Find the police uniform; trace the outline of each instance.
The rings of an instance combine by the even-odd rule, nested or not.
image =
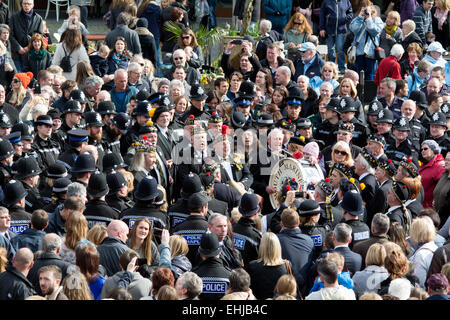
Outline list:
[[[25,207],[25,211],[32,213],[35,209],[40,209],[46,204],[41,198],[38,189],[29,185],[23,181],[26,178],[33,176],[39,175],[42,171],[34,157],[28,157],[26,158],[21,158],[16,164],[17,173],[14,179],[21,180],[25,190],[27,191],[27,195],[25,199],[26,206]]]
[[[69,171],[73,165],[74,167],[75,161],[80,154],[80,151],[75,147],[70,144],[71,141],[80,143],[88,140],[89,133],[87,130],[76,128],[78,129],[72,129],[67,132],[67,141],[65,144],[64,152],[59,156],[58,160],[65,165]]]
[[[181,122],[185,122],[188,117],[189,119],[190,115],[193,115],[197,120],[201,120],[204,122],[208,122],[210,118],[210,114],[204,110],[200,110],[193,106],[183,114],[180,119]],[[191,86],[190,95],[189,94],[190,100],[193,100],[202,101],[207,99],[207,96],[205,90],[201,84],[196,83]]]
[[[441,137],[437,138],[430,137],[429,139],[436,141],[441,149],[441,153],[443,158],[445,158],[447,154],[447,153],[450,149],[450,140],[448,135],[447,135],[445,131],[444,133]],[[445,127],[446,127],[446,116],[443,112],[439,111],[434,113],[431,117],[430,121],[430,125],[439,125]]]
[[[391,142],[388,145],[388,140],[385,141],[387,142],[385,152],[387,157],[395,161],[400,161],[404,157],[409,158],[411,157],[417,161],[418,157],[418,154],[415,149],[413,144],[409,138],[407,138],[401,142],[397,145],[395,141]],[[394,121],[393,128],[398,130],[405,131],[410,131],[409,123],[406,117],[401,116],[401,117]]]
[[[109,192],[105,199],[108,205],[119,213],[120,216],[121,212],[134,206],[134,202],[130,198],[126,197],[120,195],[119,192],[123,187],[127,186],[127,182],[121,173],[117,171],[113,171],[107,175],[106,179],[109,187]]]
[[[23,207],[18,205],[19,201],[27,196],[27,192],[20,181],[14,180],[10,180],[4,187],[4,195],[3,204],[8,208],[11,219],[11,225],[10,230],[17,234],[21,234],[22,232],[30,227],[31,213],[25,211]]]
[[[189,251],[186,255],[193,265],[194,264],[197,252],[200,245],[200,241],[203,234],[205,234],[208,229],[208,222],[206,218],[202,215],[189,215],[185,220],[175,225],[173,231],[173,235],[179,235],[185,238],[189,247]]]
[[[118,219],[119,215],[119,212],[108,205],[106,201],[98,199],[93,199],[86,202],[86,207],[83,213],[87,220],[89,228],[92,228],[96,224],[100,223],[106,226],[113,220]]]
[[[223,265],[222,259],[214,257],[210,257],[202,261],[199,265],[194,267],[191,271],[198,275],[202,280],[203,285],[202,292],[199,297],[200,300],[219,300],[225,295],[229,285],[229,278],[231,273],[230,269]]]
[[[367,138],[369,134],[369,129],[355,116],[358,110],[356,101],[352,98],[348,96],[343,96],[339,102],[341,107],[340,111],[341,113],[348,112],[354,112],[354,117],[348,122],[352,123],[354,127],[353,134],[352,143],[362,148],[362,147],[366,146],[367,142]]]
[[[411,141],[413,144],[416,151],[419,152],[420,150],[421,143],[425,140],[426,135],[426,131],[419,120],[412,118],[409,122],[410,132],[408,136]]]
[[[43,170],[47,168],[54,163],[55,163],[60,153],[60,149],[59,144],[50,137],[45,140],[38,135],[40,134],[36,134],[35,138],[31,146],[31,150],[33,154],[36,158],[41,169]],[[42,115],[37,118],[36,123],[35,121],[36,126],[44,125],[52,127],[53,124],[52,119],[49,115]]]
[[[9,157],[10,157],[16,153],[16,152],[11,143],[6,139],[4,139],[0,138],[0,161],[2,161]],[[11,179],[12,175],[11,170],[11,166],[5,164],[1,162],[0,163],[0,186],[4,187],[9,180]]]

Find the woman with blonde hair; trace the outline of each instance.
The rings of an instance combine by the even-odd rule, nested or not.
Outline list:
[[[74,210],[69,216],[65,223],[66,233],[62,238],[62,244],[60,254],[61,258],[65,261],[76,265],[76,259],[75,248],[78,243],[88,241],[86,238],[88,233],[88,224],[87,220],[84,215],[80,212]]]
[[[389,273],[384,266],[384,262],[386,257],[386,250],[384,246],[380,243],[373,243],[369,248],[367,252],[365,262],[366,267],[363,271],[358,271],[353,275],[352,279],[354,284],[354,288],[356,296],[359,297],[366,292],[376,292],[378,285],[389,277]]]
[[[343,78],[340,83],[339,88],[339,97],[341,98],[345,96],[349,96],[356,100],[357,98],[357,89],[355,84],[352,79],[348,78]]]
[[[400,27],[401,21],[399,12],[395,11],[391,11],[387,14],[386,23],[380,34],[380,46],[384,49],[386,57],[390,56],[390,51],[393,45],[397,43],[400,44],[403,39],[403,35]]]
[[[437,249],[435,242],[436,231],[433,222],[429,216],[421,216],[415,219],[414,219],[411,225],[410,236],[410,241],[416,248],[415,252],[409,257],[409,260],[414,263],[414,270],[413,274],[419,279],[420,286],[424,288],[428,269],[430,266],[434,251]]]
[[[450,0],[435,0],[435,8],[431,9],[432,21],[432,30],[436,37],[435,40],[442,44],[443,48],[446,49],[450,44],[450,16],[449,12],[450,8]]]
[[[297,283],[295,277],[289,274],[285,274],[280,277],[277,282],[274,291],[274,299],[275,299],[279,296],[285,295],[289,295],[295,298],[297,297]]]
[[[33,77],[33,74],[30,72],[26,73],[16,73],[13,78],[11,84],[11,91],[7,94],[5,102],[7,102],[20,111],[26,103],[31,99],[31,95],[29,91],[27,91],[28,85]]]
[[[251,278],[251,284],[250,286],[256,298],[261,300],[273,297],[275,287],[278,280],[282,275],[289,274],[291,269],[291,265],[289,261],[282,259],[281,245],[277,235],[271,232],[267,232],[262,236],[259,248],[258,259],[249,262],[247,270]]]
[[[146,259],[146,264],[149,266],[158,266],[160,258],[157,246],[153,240],[153,232],[152,225],[150,221],[147,217],[141,217],[136,219],[127,241],[127,245],[138,253],[140,257]]]
[[[185,238],[179,235],[172,235],[169,239],[169,243],[171,255],[171,269],[174,275],[175,279],[176,279],[184,273],[192,269],[192,265],[186,255],[189,251],[189,247]]]
[[[337,82],[338,76],[338,69],[337,65],[333,62],[329,61],[327,61],[323,66],[321,70],[321,74],[320,76],[318,75],[311,78],[309,83],[311,88],[314,89],[318,96],[319,94],[320,96],[320,89],[321,85],[325,82],[329,82],[333,87],[333,91],[334,90],[340,85],[338,81]]]
[[[83,91],[85,84],[85,80],[89,77],[95,75],[95,74],[89,61],[79,61],[76,67],[76,76],[75,80],[79,89]],[[86,110],[84,111],[88,111],[90,110]]]
[[[284,29],[284,49],[288,51],[288,58],[294,61],[298,58],[299,54],[298,50],[301,46],[302,43],[308,42],[309,36],[313,33],[312,29],[305,16],[299,12],[295,12],[291,17],[289,21]]]
[[[335,163],[341,163],[345,165],[349,165],[351,167],[355,166],[354,165],[354,160],[352,157],[351,150],[349,144],[344,141],[337,141],[332,148],[331,156],[330,169],[334,164]]]
[[[95,245],[97,246],[101,244],[103,240],[107,237],[107,227],[101,224],[96,224],[88,231],[86,239],[91,242]]]
[[[7,255],[7,251],[4,247],[0,247],[0,274],[5,271],[6,267],[8,263]]]
[[[93,300],[92,294],[89,285],[85,276],[78,270],[67,273],[62,283],[63,291],[69,300]]]
[[[233,108],[232,104],[229,102],[222,102],[217,105],[216,110],[220,115],[223,119],[223,124],[229,125],[227,124],[229,124]]]

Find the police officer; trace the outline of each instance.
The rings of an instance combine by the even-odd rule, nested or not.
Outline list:
[[[86,152],[81,154],[77,156],[73,166],[71,167],[70,171],[72,174],[72,181],[80,183],[87,187],[90,179],[90,176],[97,170],[95,166],[95,159],[91,154]]]
[[[116,153],[121,153],[121,142],[124,138],[131,124],[131,119],[129,115],[125,113],[117,113],[114,117],[110,119],[109,124],[107,122],[104,128],[103,135],[105,143],[105,149],[111,152]]]
[[[98,104],[96,111],[101,115],[102,121],[106,125],[105,129],[111,124],[110,120],[117,114],[114,103],[111,101],[103,101]]]
[[[57,161],[58,157],[60,153],[59,144],[51,138],[52,134],[53,122],[51,117],[47,115],[40,115],[35,122],[37,133],[31,148],[33,154],[36,158],[41,169],[44,170]]]
[[[366,224],[358,218],[364,214],[364,208],[362,204],[362,197],[357,191],[352,190],[345,193],[342,200],[339,204],[343,210],[343,217],[345,223],[351,226],[352,230],[352,241],[349,246],[351,248],[354,243],[368,239],[370,236],[370,229]]]
[[[334,133],[338,128],[338,124],[340,117],[340,104],[339,106],[340,99],[332,97],[329,102],[326,106],[326,111],[325,115],[326,119],[319,124],[314,134],[315,139],[323,141],[326,146],[329,146],[334,144],[336,140]]]
[[[401,107],[401,111],[403,116],[404,116],[408,119],[410,128],[409,138],[413,144],[416,151],[419,152],[421,143],[425,140],[426,135],[426,131],[420,122],[420,121],[415,118],[416,108],[417,108],[416,103],[412,100],[405,100]]]
[[[314,246],[314,251],[312,259],[316,259],[321,254],[325,240],[327,231],[326,227],[318,223],[321,217],[322,211],[320,206],[318,202],[312,199],[308,199],[299,203],[299,206],[297,207],[297,211],[300,218],[299,227],[302,233],[310,237]]]
[[[358,110],[357,103],[352,97],[348,96],[343,96],[339,102],[341,107],[340,112],[341,120],[345,122],[349,122],[354,125],[354,129],[353,134],[352,143],[362,148],[366,145],[367,138],[370,132],[368,128],[362,123],[355,116]]]
[[[75,160],[80,153],[82,148],[85,143],[87,145],[89,132],[85,129],[75,128],[77,129],[72,129],[67,132],[67,138],[65,144],[64,152],[59,156],[58,160],[64,164],[69,170],[74,164]]]
[[[262,237],[261,233],[257,228],[255,220],[260,209],[257,196],[254,194],[247,193],[242,196],[239,211],[242,216],[237,223],[233,224],[232,229],[233,229],[234,247],[240,251],[242,256],[245,268],[249,263],[249,262],[258,258],[258,251],[260,242]]]
[[[13,126],[12,122],[7,114],[3,112],[0,112],[0,137],[3,137],[11,133],[11,129]]]
[[[190,96],[191,108],[187,111],[181,116],[180,121],[184,122],[192,114],[196,119],[205,121],[209,121],[210,115],[204,109],[205,102],[207,97],[205,90],[201,84],[196,83],[191,86],[190,92]]]
[[[64,178],[60,178],[56,179],[51,190],[52,192],[51,197],[52,195],[52,197],[51,201],[46,204],[42,209],[49,213],[53,213],[57,208],[63,204],[66,198],[68,189],[68,186],[72,183],[70,179],[63,177]]]
[[[23,143],[21,140],[21,133],[19,132],[14,132],[10,134],[3,137],[5,139],[9,141],[12,145],[15,151],[15,156],[14,154],[13,161],[15,162],[20,158],[22,157],[23,149]]]
[[[418,157],[418,154],[413,145],[411,141],[408,137],[410,129],[408,119],[402,116],[394,121],[393,129],[394,141],[390,140],[390,144],[386,147],[385,152],[387,157],[391,159],[396,161],[400,161],[404,157],[411,157],[417,161]]]
[[[208,208],[208,204],[209,198],[202,192],[196,192],[189,196],[187,203],[189,212],[189,216],[183,221],[177,224],[173,230],[173,235],[182,235],[186,240],[189,248],[189,252],[186,255],[192,264],[195,264],[195,260],[202,235],[205,234],[208,229],[208,224],[206,216]]]
[[[410,93],[409,99],[415,101],[417,106],[416,113],[414,118],[415,118],[419,121],[426,131],[427,135],[429,134],[429,122],[430,120],[427,114],[426,110],[428,107],[428,105],[425,93],[420,90],[415,90]]]
[[[13,163],[13,158],[16,151],[15,150],[10,142],[6,139],[0,138],[0,186],[5,186],[7,182],[11,179],[11,167]]]
[[[34,133],[34,128],[30,125],[24,122],[17,122],[11,129],[11,133],[18,132],[22,133],[21,134],[21,140],[23,144],[22,151],[22,156],[30,155],[31,147],[32,144],[34,139],[35,131]]]
[[[4,197],[3,202],[4,206],[8,208],[11,219],[11,230],[17,234],[21,234],[24,230],[29,228],[31,219],[31,213],[25,211],[25,199],[28,194],[23,185],[20,181],[15,180],[11,180],[4,186]]]
[[[75,128],[80,126],[82,115],[82,109],[81,104],[77,101],[73,100],[69,100],[64,106],[63,113],[62,111],[63,122],[59,130],[53,134],[52,138],[59,143],[61,151],[65,150],[65,144],[67,136],[67,132]]]
[[[303,93],[300,91],[302,90],[297,87],[293,88],[292,92],[290,92],[288,97],[286,99],[286,106],[284,110],[283,111],[285,114],[284,120],[290,120],[295,124],[300,118],[300,114],[302,106]]]
[[[106,144],[103,138],[103,128],[104,124],[102,121],[100,114],[94,111],[90,111],[85,113],[84,112],[84,116],[86,124],[86,129],[89,133],[88,140],[88,144],[96,147],[98,152],[98,157],[97,166],[101,172],[103,167],[102,168],[103,157],[105,153],[105,149],[104,145]]]
[[[83,112],[92,111],[90,110],[86,110],[86,103],[88,102],[85,95],[83,91],[79,89],[73,89],[70,94],[69,99],[72,100],[79,102],[81,106],[82,112]]]
[[[446,134],[447,128],[446,117],[443,112],[438,111],[434,113],[431,117],[430,122],[430,133],[431,139],[437,142],[441,149],[441,154],[444,159],[446,155],[450,148],[450,137]]]
[[[188,200],[191,195],[198,192],[203,192],[204,190],[200,177],[194,173],[189,173],[182,182],[182,188],[181,186],[180,196],[177,201],[173,204],[169,206],[167,211],[169,216],[170,220],[171,231],[174,230],[175,226],[186,219],[189,215],[188,204]]]
[[[392,134],[392,129],[394,121],[394,117],[392,111],[388,109],[381,109],[378,114],[377,121],[376,119],[377,127],[377,134],[382,135],[384,138],[386,143],[385,148],[385,150],[393,143],[395,139]]]
[[[199,265],[193,267],[192,272],[196,273],[202,280],[203,285],[202,292],[199,296],[199,300],[219,300],[227,293],[227,289],[229,285],[229,279],[231,272],[229,268],[223,265],[223,261],[220,257],[222,251],[217,237],[214,233],[204,233],[199,240],[198,252],[202,260]]]
[[[119,214],[123,211],[132,207],[134,203],[128,196],[128,186],[127,182],[123,176],[121,172],[116,171],[112,171],[111,173],[106,176],[107,184],[108,182],[109,192],[106,197],[106,202],[111,208],[116,209]]]
[[[383,108],[382,104],[375,98],[374,100],[370,102],[367,113],[367,122],[370,133],[374,133],[378,132],[377,125],[376,127],[376,122],[379,113]]]
[[[37,209],[41,209],[45,204],[41,197],[37,188],[39,181],[39,175],[42,171],[34,157],[25,157],[20,159],[19,159],[16,166],[17,172],[14,179],[20,180],[23,184],[24,187],[27,192],[25,210],[31,213]]]
[[[113,171],[117,171],[123,173],[128,166],[127,165],[122,157],[120,153],[117,153],[109,152],[104,155],[103,160],[103,172],[107,175]]]
[[[160,229],[169,229],[169,218],[164,212],[156,208],[154,203],[155,199],[158,195],[158,192],[156,179],[150,176],[146,176],[138,184],[134,191],[134,195],[135,205],[121,213],[121,220],[125,222],[131,229],[133,227],[135,220],[139,217],[147,217],[152,222],[152,226],[158,242],[160,241],[160,235],[155,230],[155,228]]]
[[[320,140],[315,139],[313,136],[313,126],[311,120],[308,118],[299,118],[295,125],[296,125],[296,128],[295,137],[299,137],[303,136],[305,139],[304,143],[306,144],[310,142],[315,142],[319,145],[320,151],[321,149],[322,151],[325,146],[324,142]]]
[[[86,207],[83,213],[88,221],[89,228],[98,223],[100,223],[106,226],[113,220],[118,219],[120,214],[117,210],[109,206],[105,200],[105,196],[108,194],[109,190],[105,175],[102,173],[95,173],[90,176],[88,185],[86,189],[87,193],[90,198],[90,200],[86,203]]]

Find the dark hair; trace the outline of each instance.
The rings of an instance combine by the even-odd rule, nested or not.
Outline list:
[[[61,89],[62,91],[66,90],[73,91],[77,86],[77,85],[76,81],[72,80],[65,80],[61,85]]]
[[[108,56],[108,58],[111,58],[116,51],[115,46],[116,42],[120,40],[120,41],[124,42],[124,50],[123,55],[126,56],[130,57],[130,53],[129,55],[127,48],[127,43],[124,37],[118,36],[114,41],[113,49],[111,50]]]
[[[207,97],[205,102],[208,103],[214,99],[217,99],[218,103],[220,103],[220,100],[218,96],[217,95],[216,91],[212,90],[214,91],[208,91],[207,93]]]
[[[399,79],[395,80],[396,82],[396,87],[395,94],[397,94],[407,86],[407,81],[403,79]]]
[[[229,280],[230,283],[229,286],[232,292],[244,292],[249,290],[250,288],[250,281],[251,283],[250,275],[242,268],[236,268],[238,269],[233,269],[230,275]]]
[[[218,77],[214,82],[214,87],[220,87],[220,86],[222,82],[226,82],[228,83],[227,79],[226,79],[222,77]]]
[[[139,258],[139,254],[135,251],[130,249],[122,253],[122,254],[119,259],[119,263],[123,270],[126,270],[128,265],[134,257],[135,257]]]
[[[83,212],[85,208],[85,206],[84,202],[76,197],[69,197],[64,201],[63,208],[67,210]]]
[[[425,216],[426,216],[430,217],[434,224],[435,228],[439,228],[441,221],[439,214],[432,208],[430,207],[426,208],[425,208],[419,212],[418,217]]]
[[[183,10],[177,7],[173,7],[170,13],[170,20],[172,21],[176,21],[184,14]]]
[[[76,264],[80,269],[81,273],[83,273],[90,284],[95,281],[95,277],[98,273],[100,257],[100,255],[95,246],[91,244],[82,244],[76,246],[75,250],[76,258]]]
[[[430,105],[432,104],[430,103],[437,101],[439,97],[443,97],[442,96],[440,93],[434,92],[432,92],[427,95],[427,104]]]
[[[49,219],[48,214],[45,210],[40,209],[36,209],[32,214],[31,221],[31,223],[34,229],[39,230],[43,230],[48,224]]]
[[[193,48],[199,45],[198,44],[195,34],[190,28],[184,28],[182,31],[178,40],[178,47],[182,49],[183,49],[187,46],[184,45],[183,38],[182,40],[183,35],[187,35],[191,36],[191,41],[189,45]]]
[[[66,48],[69,52],[73,51],[78,48],[83,44],[81,30],[79,29],[67,28],[64,32],[61,37],[61,42],[63,42]]]

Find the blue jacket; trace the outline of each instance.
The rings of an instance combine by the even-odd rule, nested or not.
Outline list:
[[[152,1],[147,7],[140,17],[146,18],[148,22],[148,29],[153,35],[155,39],[155,42],[158,46],[160,38],[160,28],[162,15],[162,11],[160,6],[155,2]]]
[[[320,76],[321,75],[317,75],[310,79],[310,83],[309,84],[312,89],[320,96],[320,87],[324,81]],[[332,80],[328,81],[333,87],[333,91],[334,90],[339,87],[340,83],[335,79],[330,79]]]
[[[414,90],[419,90],[422,84],[424,83],[425,79],[421,79],[417,71],[417,67],[416,69],[415,67],[412,74],[407,76],[406,79],[406,80],[408,83],[408,92],[410,93]]]
[[[326,30],[327,35],[345,34],[347,31],[347,24],[352,20],[353,16],[353,12],[351,4],[349,0],[324,0],[321,5],[320,16],[319,30]]]
[[[47,234],[43,231],[30,228],[28,228],[21,234],[11,239],[11,243],[13,247],[14,247],[16,251],[22,248],[26,247],[30,249],[33,253],[41,249],[41,245],[43,237]]]
[[[354,289],[354,284],[349,272],[342,272],[338,274],[338,284],[352,290]],[[323,288],[324,288],[324,283],[319,279],[321,278],[317,278],[312,288],[311,287],[310,293],[315,292],[313,291],[318,291]]]
[[[289,19],[292,7],[292,0],[263,0],[262,8],[266,15],[266,19],[271,21],[273,26],[282,26],[283,30]],[[281,13],[281,15],[276,15],[277,11]]]
[[[126,88],[126,93],[124,98],[123,101],[120,101],[116,94],[114,87],[110,92],[111,98],[111,100],[114,104],[116,108],[116,112],[126,112],[126,107],[130,100],[131,96],[136,94],[139,90],[137,88],[128,86],[127,90]]]
[[[359,43],[356,51],[356,55],[367,55],[367,57],[372,58],[374,57],[374,51],[375,45],[378,46],[380,42],[379,37],[380,32],[384,28],[385,24],[379,17],[363,19],[365,18],[358,16],[351,22],[349,27],[354,35],[354,39],[351,45],[355,45],[357,40],[361,33],[363,34]],[[374,44],[369,35],[370,34],[376,43]]]
[[[450,86],[450,61],[446,61],[448,62],[445,64],[444,72],[445,70],[445,84],[446,84]]]

